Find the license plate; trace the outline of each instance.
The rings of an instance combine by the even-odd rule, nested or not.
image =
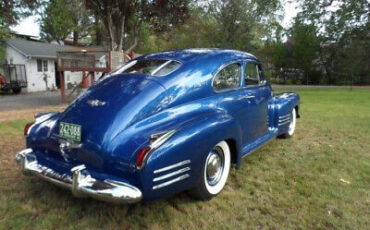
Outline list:
[[[78,142],[82,141],[81,140],[81,126],[76,124],[61,122],[59,128],[59,134],[61,138],[64,138]]]

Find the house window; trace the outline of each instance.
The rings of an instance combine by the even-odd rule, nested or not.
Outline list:
[[[43,71],[46,72],[48,71],[48,61],[47,60],[43,60]]]
[[[38,59],[37,60],[37,72],[42,72],[42,60]]]
[[[48,70],[48,61],[46,60],[37,59],[37,72],[47,72]]]

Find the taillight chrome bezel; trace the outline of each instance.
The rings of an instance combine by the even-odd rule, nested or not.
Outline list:
[[[151,154],[168,140],[174,135],[176,131],[174,130],[169,130],[171,131],[167,131],[154,134],[150,136],[150,144],[151,145],[140,148],[137,154],[136,159],[136,168],[140,170],[142,170],[146,165],[147,161]],[[143,156],[139,155],[140,152],[145,150],[145,155]],[[138,161],[139,157],[143,157],[142,158],[140,166]]]

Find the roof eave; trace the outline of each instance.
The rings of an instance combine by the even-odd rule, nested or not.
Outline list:
[[[40,58],[51,59],[55,59],[58,57],[54,56],[50,56],[38,55],[29,55],[26,57],[33,58]]]
[[[15,50],[21,54],[26,57],[28,57],[28,55],[19,49],[15,46],[6,41],[6,44],[11,47]]]

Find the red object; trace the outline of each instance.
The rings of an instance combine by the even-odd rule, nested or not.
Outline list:
[[[0,88],[2,88],[6,83],[6,79],[0,74]]]
[[[64,71],[60,71],[60,81],[61,97],[61,102],[64,103],[66,102],[65,91],[65,82],[64,75]]]
[[[29,122],[31,123],[27,123],[24,128],[24,134],[26,137],[30,128],[34,123],[35,122]]]
[[[143,165],[143,162],[146,156],[149,152],[152,149],[148,146],[143,148],[142,148],[138,151],[136,163],[137,166],[140,167]]]
[[[88,88],[89,83],[88,82],[88,75],[84,72],[83,71],[82,87],[84,88]]]

